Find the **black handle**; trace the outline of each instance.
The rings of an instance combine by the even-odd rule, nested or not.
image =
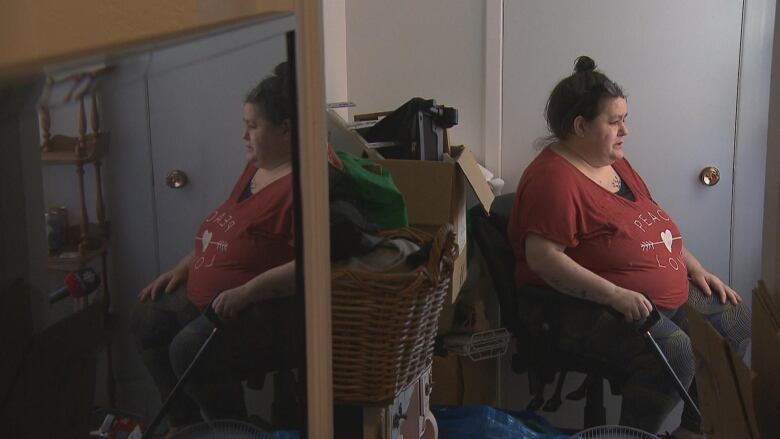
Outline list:
[[[221,318],[217,314],[213,307],[213,301],[203,310],[203,316],[209,320],[216,328],[222,328],[223,322]]]
[[[651,302],[652,309],[649,315],[645,318],[641,320],[632,322],[630,323],[635,330],[639,333],[645,333],[659,322],[661,318],[660,313],[649,295],[643,292],[639,292]],[[607,307],[608,311],[614,315],[617,319],[624,319],[624,315],[618,311],[611,307]]]
[[[650,313],[644,320],[640,321],[636,331],[643,333],[647,332],[661,320],[661,316],[656,306],[647,293],[641,292],[642,295],[646,297],[649,302],[651,303],[652,309]]]

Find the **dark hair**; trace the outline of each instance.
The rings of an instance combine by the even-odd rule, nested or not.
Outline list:
[[[548,140],[561,140],[573,132],[573,122],[578,116],[582,116],[586,121],[591,121],[596,118],[602,109],[602,103],[607,98],[625,97],[621,87],[612,81],[604,74],[596,70],[596,65],[594,60],[587,56],[580,56],[575,61],[574,73],[560,81],[552,91],[546,105],[545,115],[550,133]]]
[[[253,104],[259,107],[264,113],[264,118],[269,121],[277,125],[287,119],[291,119],[292,104],[290,94],[291,81],[289,64],[285,61],[277,65],[274,69],[273,74],[265,78],[246,95],[245,103]]]

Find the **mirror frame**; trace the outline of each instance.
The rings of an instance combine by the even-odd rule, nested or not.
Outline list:
[[[26,0],[10,0],[4,4],[0,22],[0,46],[0,80],[12,82],[15,77],[40,71],[44,66],[75,58],[82,58],[158,41],[185,37],[229,25],[251,22],[280,13],[294,13],[296,17],[296,51],[299,163],[299,180],[303,247],[302,251],[303,269],[299,276],[305,287],[307,415],[306,429],[309,437],[328,439],[333,437],[329,233],[326,148],[325,95],[322,0],[276,0],[203,2],[198,0],[183,0],[172,3],[160,3],[154,0],[136,0],[132,2],[104,2],[100,0],[72,0],[65,9],[55,0],[41,0],[31,7]],[[94,27],[94,33],[73,30]],[[155,10],[159,13],[150,17],[148,10]]]

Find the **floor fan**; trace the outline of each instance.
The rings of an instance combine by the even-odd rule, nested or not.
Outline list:
[[[645,431],[624,426],[596,426],[582,431],[572,436],[572,439],[659,439],[658,436],[645,432]]]
[[[263,431],[254,425],[249,423],[235,420],[218,420],[214,421],[208,421],[186,427],[174,434],[171,439],[267,439],[271,439],[271,435]]]

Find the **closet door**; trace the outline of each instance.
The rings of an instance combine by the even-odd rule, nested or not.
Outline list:
[[[733,166],[740,45],[742,2],[730,0],[649,1],[635,0],[596,0],[585,2],[573,0],[516,0],[504,2],[503,65],[502,176],[513,191],[525,168],[538,152],[534,142],[547,134],[543,113],[549,93],[558,81],[572,72],[574,59],[580,55],[589,55],[607,75],[621,85],[628,96],[628,125],[630,133],[625,144],[626,156],[647,183],[655,199],[678,222],[687,246],[707,268],[725,280],[729,277]],[[698,180],[700,171],[709,165],[720,170],[720,182],[707,187]]]
[[[150,126],[160,271],[168,270],[194,247],[196,230],[207,214],[226,200],[246,164],[243,113],[243,104],[246,94],[265,77],[269,75],[277,64],[287,59],[285,32],[294,28],[295,19],[291,16],[232,30],[158,51],[153,56],[148,81]],[[187,183],[177,188],[169,186],[168,175],[177,171],[187,177]]]

